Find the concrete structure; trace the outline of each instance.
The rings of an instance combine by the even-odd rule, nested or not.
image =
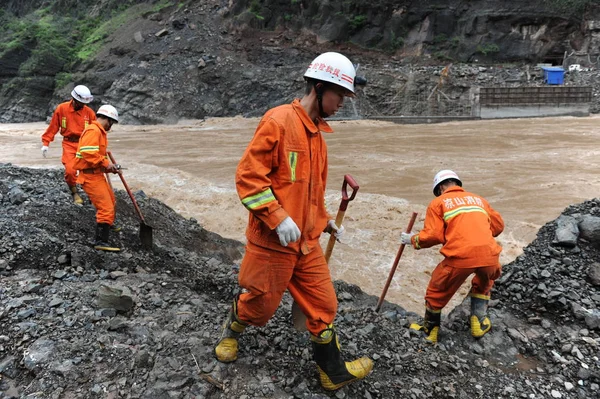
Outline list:
[[[474,105],[472,109],[474,117],[479,117],[483,119],[502,118],[535,117],[560,116],[566,115],[577,116],[589,116],[590,104],[592,96],[592,88],[575,86],[542,86],[540,87],[491,87],[473,88],[471,100]]]

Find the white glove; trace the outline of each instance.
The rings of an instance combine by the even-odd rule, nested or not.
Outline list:
[[[285,247],[291,242],[297,241],[300,237],[301,233],[298,227],[291,217],[287,216],[276,228],[276,232],[278,235],[281,245]]]
[[[416,234],[414,233],[408,233],[402,232],[401,235],[401,239],[400,237],[401,244],[408,245],[412,245],[411,238]]]
[[[342,224],[339,228],[335,223],[335,219],[334,221],[333,219],[328,221],[327,231],[331,234],[333,234],[338,241],[340,241],[345,231],[345,229],[343,225]]]
[[[42,154],[45,159],[47,156],[48,151],[49,147],[44,145],[43,145],[41,149]]]

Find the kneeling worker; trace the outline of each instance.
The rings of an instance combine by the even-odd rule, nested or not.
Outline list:
[[[472,337],[479,338],[491,330],[491,323],[487,315],[487,308],[493,283],[502,274],[499,258],[502,248],[494,239],[504,230],[504,223],[500,214],[493,209],[485,199],[462,188],[462,182],[456,173],[450,170],[442,170],[435,175],[433,183],[433,192],[436,197],[428,206],[423,229],[418,234],[408,233],[401,233],[401,244],[412,245],[415,249],[428,248],[438,244],[442,244],[440,252],[445,258],[434,270],[427,288],[425,299],[426,310],[423,325],[413,324],[409,328],[422,332],[426,341],[433,344],[437,343],[441,319],[441,311],[464,282],[471,274],[475,274],[469,296],[471,297],[471,313],[470,320]]]
[[[111,164],[107,156],[107,148],[108,144],[107,133],[114,123],[118,123],[119,118],[117,110],[112,105],[102,105],[96,113],[97,120],[92,122],[83,132],[80,139],[73,167],[80,171],[77,182],[81,185],[96,209],[96,217],[97,225],[96,230],[95,249],[107,251],[120,251],[120,248],[109,245],[108,241],[110,230],[115,218],[115,200],[114,193],[106,179],[105,173],[120,173],[117,165]]]

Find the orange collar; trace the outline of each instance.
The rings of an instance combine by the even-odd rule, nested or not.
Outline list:
[[[460,191],[464,192],[465,191],[462,187],[458,186],[453,186],[445,190],[442,194],[442,195],[448,193],[456,191]]]
[[[302,122],[310,133],[315,134],[320,132],[331,133],[333,132],[332,128],[328,125],[326,121],[319,117],[317,120],[317,125],[312,121],[306,111],[302,106],[299,99],[295,99],[292,103],[292,107],[300,118]]]
[[[95,125],[100,129],[101,133],[105,134],[106,135],[107,133],[101,124],[96,120],[95,120],[90,123]]]

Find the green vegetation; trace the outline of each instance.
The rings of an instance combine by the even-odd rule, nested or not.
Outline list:
[[[436,35],[433,39],[433,44],[442,44],[447,42],[448,40],[448,38],[446,34],[442,33],[438,35]]]
[[[96,55],[104,43],[104,39],[110,35],[110,33],[125,24],[136,16],[136,13],[124,12],[113,13],[112,17],[98,26],[94,29],[89,31],[85,36],[85,38],[78,47],[75,57],[79,60],[85,61]]]
[[[261,6],[259,0],[252,0],[251,4],[250,5],[249,12],[253,14],[256,18],[260,20],[264,20],[264,17],[260,15]]]
[[[454,59],[444,51],[437,51],[433,53],[433,57],[439,60],[444,61],[454,61]]]
[[[55,84],[57,88],[60,88],[65,86],[69,83],[73,81],[71,73],[63,72],[59,72],[55,77]]]
[[[390,38],[390,49],[391,51],[395,51],[401,48],[404,44],[404,39],[401,37],[396,37],[395,31],[391,31]]]
[[[156,13],[159,12],[165,8],[166,8],[173,5],[173,2],[169,0],[161,0],[161,1],[154,5],[152,9],[152,11]],[[179,7],[180,7],[184,4],[180,2]]]
[[[251,4],[250,5],[250,12],[256,14],[260,12],[261,6],[258,0],[252,0]]]
[[[0,58],[12,51],[27,48],[31,53],[28,59],[20,67],[19,72],[20,76],[28,76],[47,73],[43,68],[63,70],[71,68],[73,64],[82,61],[87,61],[95,56],[104,44],[105,39],[114,31],[132,19],[139,16],[145,11],[157,12],[167,7],[176,4],[170,1],[163,0],[154,5],[142,4],[130,8],[132,0],[123,0],[119,7],[111,9],[109,13],[105,12],[96,17],[90,17],[85,9],[76,9],[60,13],[53,9],[52,5],[42,8],[22,17],[17,17],[5,10],[0,10],[0,37],[4,39],[0,43]],[[58,86],[64,85],[69,76],[65,73],[57,75],[56,82]],[[183,6],[184,2],[180,2],[178,6]]]
[[[485,56],[491,53],[498,53],[500,50],[497,44],[493,43],[487,43],[483,44],[479,44],[476,49],[477,51]]]
[[[367,16],[365,15],[356,15],[349,20],[350,27],[354,30],[358,30],[364,26],[367,22]]]

